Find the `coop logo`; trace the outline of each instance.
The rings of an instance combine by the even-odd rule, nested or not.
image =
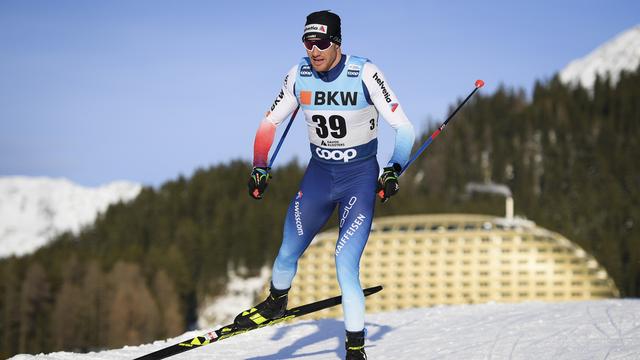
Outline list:
[[[333,150],[323,149],[317,146],[315,151],[318,156],[323,159],[329,160],[342,161],[346,163],[357,156],[357,151],[354,149],[348,149],[343,151],[341,150]]]
[[[379,77],[377,71],[373,76],[373,78],[379,86],[382,91],[382,93],[387,103],[391,103],[391,95],[388,91],[385,85],[385,82]]]
[[[312,75],[311,66],[309,65],[302,65],[300,69],[300,76],[305,77],[311,77]]]
[[[271,113],[273,111],[283,98],[284,97],[284,93],[283,90],[281,90],[270,109]]]
[[[327,31],[328,29],[326,25],[318,24],[309,24],[305,26],[304,33],[305,34],[309,32],[321,32],[319,33],[327,34]]]
[[[355,64],[350,64],[347,69],[347,76],[350,77],[358,77],[360,73],[360,66]]]

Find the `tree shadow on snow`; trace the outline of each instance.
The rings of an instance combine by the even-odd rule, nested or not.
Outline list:
[[[278,328],[277,332],[269,339],[275,341],[280,340],[286,336],[290,332],[295,332],[296,328],[313,325],[316,326],[315,332],[309,335],[303,336],[274,354],[248,358],[246,360],[276,360],[300,358],[334,353],[337,358],[343,359],[345,355],[344,343],[345,339],[344,322],[334,319],[323,319],[312,323],[300,323]],[[368,343],[382,339],[386,334],[390,332],[393,328],[389,326],[370,323],[366,323],[367,334],[366,338]],[[338,346],[321,351],[298,353],[299,350],[303,349],[307,346],[330,340],[337,339]],[[376,345],[366,345],[367,349]]]

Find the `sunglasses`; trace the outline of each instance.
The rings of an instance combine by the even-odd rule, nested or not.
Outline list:
[[[320,39],[318,40],[304,40],[303,42],[305,47],[308,51],[312,51],[314,46],[318,49],[318,50],[323,51],[327,50],[331,45],[332,44],[331,40],[325,39]]]

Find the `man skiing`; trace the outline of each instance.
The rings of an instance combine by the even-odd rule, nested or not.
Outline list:
[[[359,280],[359,262],[368,238],[373,217],[376,192],[384,203],[399,190],[398,175],[409,159],[414,140],[414,129],[381,71],[366,58],[342,54],[341,24],[339,16],[326,10],[308,14],[302,38],[307,54],[299,63],[291,68],[275,101],[261,122],[255,138],[253,168],[248,185],[250,196],[261,200],[270,179],[268,155],[277,128],[298,105],[302,108],[308,128],[312,156],[297,193],[292,200],[286,216],[281,246],[273,267],[270,294],[266,300],[236,317],[235,325],[240,328],[253,326],[282,316],[287,306],[287,296],[297,269],[298,259],[338,205],[340,222],[335,254],[337,276],[341,290],[346,333],[346,359],[366,359],[364,347],[364,297]],[[379,113],[396,130],[395,147],[391,158],[378,179],[377,144],[378,118]]]

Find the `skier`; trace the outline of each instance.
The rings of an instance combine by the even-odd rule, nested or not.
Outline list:
[[[373,217],[376,193],[385,201],[398,192],[398,176],[409,158],[414,139],[414,129],[381,71],[366,58],[342,54],[341,22],[339,16],[329,11],[317,11],[307,16],[302,40],[308,55],[291,68],[276,99],[260,124],[255,137],[253,167],[248,185],[250,196],[261,200],[270,180],[270,170],[267,157],[277,128],[298,105],[302,108],[308,128],[312,156],[297,193],[292,199],[286,217],[281,246],[273,267],[270,291],[268,299],[236,316],[235,327],[250,327],[282,316],[287,306],[287,295],[296,272],[298,260],[335,208],[339,206],[339,234],[335,251],[336,271],[342,294],[346,334],[346,359],[366,359],[364,347],[364,298],[359,279],[359,262],[368,238]],[[391,158],[378,179],[377,144],[378,118],[379,113],[395,130],[395,147]]]

